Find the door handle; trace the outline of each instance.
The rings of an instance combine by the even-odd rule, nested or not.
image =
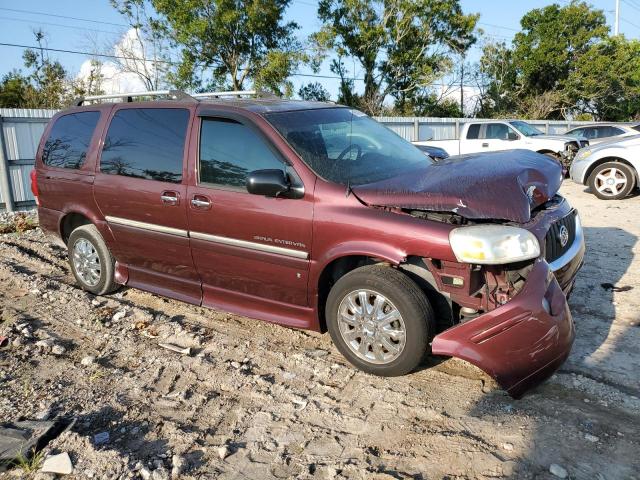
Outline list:
[[[489,147],[489,143],[485,143],[487,142],[483,143],[482,142],[482,147],[486,148]]]
[[[198,195],[192,198],[191,203],[192,207],[198,209],[208,209],[212,206],[211,205],[210,199],[204,196]]]
[[[160,197],[163,204],[166,205],[174,206],[179,204],[179,194],[176,192],[169,191],[166,191],[162,192]]]

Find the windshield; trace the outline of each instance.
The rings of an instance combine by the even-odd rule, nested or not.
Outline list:
[[[328,108],[299,111],[271,113],[264,115],[267,119],[291,145],[314,172],[326,180],[343,185],[359,185],[384,180],[410,171],[433,162],[414,146],[385,127],[359,111],[345,108]]]
[[[535,127],[523,121],[514,121],[509,123],[523,134],[523,135],[528,136],[534,136],[543,135],[543,133]]]

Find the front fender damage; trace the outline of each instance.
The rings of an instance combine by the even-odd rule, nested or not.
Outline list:
[[[432,345],[432,354],[460,358],[480,368],[497,381],[512,397],[517,398],[549,377],[568,357],[575,335],[573,322],[565,296],[545,261],[540,258],[535,264],[523,289],[506,304],[465,323],[453,327],[435,336]]]

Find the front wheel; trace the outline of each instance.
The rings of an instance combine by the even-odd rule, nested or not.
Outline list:
[[[596,167],[589,177],[588,184],[591,190],[598,198],[606,200],[613,200],[625,198],[633,189],[635,185],[635,179],[633,170],[628,165],[618,162],[606,162]]]
[[[428,352],[435,327],[434,314],[426,296],[410,278],[394,268],[376,265],[357,268],[339,279],[329,293],[326,311],[328,329],[336,348],[354,365],[365,372],[382,376],[398,376],[411,372],[420,364]]]

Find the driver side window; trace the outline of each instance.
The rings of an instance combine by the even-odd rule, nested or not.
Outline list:
[[[250,128],[234,120],[221,118],[202,119],[200,138],[199,167],[199,183],[245,189],[247,176],[251,171],[266,169],[285,169],[285,165],[259,135]]]
[[[491,139],[508,140],[509,133],[516,133],[511,128],[504,124],[498,123],[491,123],[487,124],[486,128],[485,139]]]

